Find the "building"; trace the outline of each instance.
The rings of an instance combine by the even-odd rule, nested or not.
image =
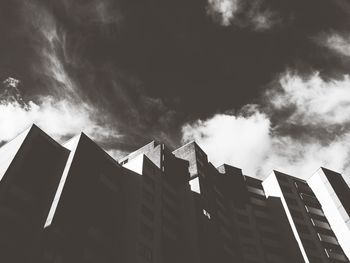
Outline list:
[[[0,261],[10,263],[29,262],[33,262],[39,252],[39,247],[42,229],[44,225],[68,156],[69,151],[60,145],[34,125],[0,148]]]
[[[205,254],[211,252],[211,262],[216,259],[220,262],[303,262],[285,214],[282,209],[282,205],[279,199],[267,199],[260,180],[242,174],[242,170],[225,164],[216,169],[208,160],[207,156],[204,152],[194,141],[172,152],[178,157],[189,161],[189,169],[191,177],[190,184],[194,194],[194,202],[198,208],[197,217],[197,232],[201,235],[207,232],[207,236],[200,238],[210,243],[201,245],[199,252],[205,258],[210,256]],[[284,235],[280,234],[282,228]],[[205,222],[209,222],[210,228]],[[201,220],[206,217],[206,221]]]
[[[124,191],[124,180],[125,170],[114,160],[84,134],[80,134],[72,139],[65,145],[70,151],[64,170],[48,215],[44,225],[42,241],[42,262],[52,263],[57,262],[70,262],[74,263],[87,262],[99,262],[103,263],[118,262],[123,262],[125,254],[129,248],[124,246],[124,216],[125,212]]]
[[[189,201],[192,193],[188,183],[190,176],[188,170],[188,162],[175,157],[165,145],[153,141],[119,161],[123,166],[139,174],[142,182],[141,189],[137,190],[143,194],[138,201],[143,216],[139,217],[139,224],[143,225],[150,222],[149,220],[143,221],[143,219],[152,218],[153,225],[147,224],[148,233],[152,233],[153,238],[153,242],[149,244],[149,239],[142,238],[140,241],[142,246],[154,260],[153,262],[189,262],[199,262],[196,245],[198,241],[193,234],[194,225],[193,214],[194,213],[192,203],[187,202]],[[141,237],[146,235],[142,229]]]
[[[337,238],[348,258],[350,258],[350,190],[342,175],[333,171],[321,167],[314,175],[310,177],[307,181],[321,204],[324,212]]]
[[[305,262],[315,263],[324,262],[349,262],[342,249],[323,211],[322,207],[314,193],[305,180],[303,180],[275,171],[274,170],[262,184],[267,195],[281,198],[284,208],[286,212],[295,237],[297,241]]]
[[[225,164],[215,168],[205,153],[194,141],[172,151],[161,143],[153,141],[118,161],[111,157],[85,134],[79,134],[62,145],[56,142],[34,125],[0,148],[0,262],[13,263],[118,263],[205,263],[218,262],[222,263],[333,262],[349,262],[332,230],[338,235],[326,205],[339,211],[334,220],[342,219],[345,223],[344,211],[348,211],[348,188],[339,179],[339,175],[322,168],[323,182],[327,179],[333,190],[317,187],[319,177],[311,177],[310,184],[315,190],[315,195],[305,181],[275,171],[264,181],[243,174],[241,169]],[[323,197],[327,194],[332,196],[332,202],[342,203],[343,211]],[[337,194],[339,202],[333,197],[333,192]],[[317,197],[324,207],[323,211]]]

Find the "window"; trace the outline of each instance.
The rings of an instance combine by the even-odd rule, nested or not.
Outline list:
[[[241,222],[244,222],[248,224],[249,222],[249,217],[244,215],[237,215],[237,220]]]
[[[266,197],[265,196],[265,194],[263,190],[261,189],[256,188],[254,187],[248,186],[247,188],[249,192],[262,196]]]
[[[309,213],[319,216],[323,217],[324,215],[323,211],[320,209],[315,208],[307,206],[305,206],[306,209],[308,213]]]
[[[282,192],[287,193],[293,193],[291,188],[287,186],[283,185],[280,185],[280,187],[282,190]]]
[[[203,210],[203,214],[209,219],[211,219],[210,213],[208,212],[204,209]]]
[[[310,263],[319,263],[323,261],[319,258],[312,256],[308,256],[309,260]]]
[[[152,203],[154,203],[154,194],[152,193],[148,190],[144,188],[143,191],[143,198],[149,202]]]
[[[280,235],[276,232],[266,231],[261,231],[261,235],[266,238],[272,239],[274,240],[279,239]]]
[[[317,199],[313,196],[312,196],[305,194],[301,193],[300,196],[301,198],[305,203],[306,204],[312,207],[319,208],[321,208],[321,206]]]
[[[242,244],[242,249],[245,254],[257,255],[255,254],[257,254],[257,250],[255,246],[252,244],[244,244],[243,246]]]
[[[313,193],[310,187],[305,183],[297,181],[294,182],[294,183],[299,192],[300,193],[304,193],[308,194],[313,195]]]
[[[334,245],[338,245],[339,244],[337,240],[334,236],[325,235],[323,234],[317,233],[318,237],[319,237],[320,241],[326,242]]]
[[[128,161],[128,159],[126,159],[122,161],[121,160],[120,164],[123,165],[127,163]]]
[[[151,187],[153,189],[155,189],[155,183],[153,179],[148,175],[144,174],[142,177],[145,183]]]
[[[289,209],[291,214],[293,218],[303,219],[303,214],[300,212],[293,209]]]
[[[144,205],[142,205],[141,212],[145,217],[152,221],[153,221],[154,217],[154,215],[153,211],[152,211]]]
[[[240,228],[239,230],[240,234],[246,237],[250,237],[249,238],[253,237],[253,234],[251,230],[246,228]]]
[[[310,231],[307,226],[298,224],[295,224],[298,231],[299,232],[306,234],[310,234]]]
[[[331,229],[328,223],[315,219],[311,219],[312,224],[316,227],[323,228],[321,229],[331,230]]]
[[[298,202],[294,199],[290,198],[285,198],[288,206],[290,205],[294,206],[298,206]]]
[[[111,177],[106,175],[107,174],[101,174],[99,178],[100,182],[105,186],[108,188],[107,189],[111,190],[111,191],[116,193],[119,192],[119,185],[117,184],[118,182],[113,181],[115,180],[110,180],[112,179]]]
[[[335,259],[335,260],[344,262],[348,262],[348,261],[345,255],[341,252],[334,249],[328,248],[326,248],[325,251],[328,258]]]
[[[250,200],[253,205],[260,207],[263,206],[261,207],[266,207],[266,202],[264,200],[252,197],[251,196]]]
[[[168,203],[167,201],[163,200],[162,207],[162,213],[165,212],[167,212],[172,217],[178,217],[179,215],[179,213],[177,209],[175,208],[178,206]]]
[[[286,182],[288,182],[288,178],[289,177],[278,174],[277,176],[278,180]]]
[[[150,262],[151,262],[153,257],[152,250],[143,244],[144,243],[139,242],[138,245],[138,255]]]
[[[314,249],[316,249],[316,246],[314,242],[310,240],[306,239],[302,239],[302,243],[305,248]]]
[[[258,219],[260,224],[263,226],[268,226],[266,227],[273,226],[274,226],[274,224],[273,220],[268,217],[264,218],[265,217],[261,217]]]
[[[152,228],[143,223],[141,223],[140,226],[140,233],[146,238],[150,240],[154,239],[153,238],[153,232]]]

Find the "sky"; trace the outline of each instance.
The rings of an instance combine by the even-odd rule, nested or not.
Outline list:
[[[38,1],[2,0],[0,4],[0,81],[10,76],[19,80],[18,93],[15,99],[4,96],[4,86],[0,92],[0,144],[7,142],[34,122],[60,143],[82,131],[86,133],[114,157],[118,158],[154,139],[164,142],[172,149],[195,139],[215,165],[226,163],[242,168],[246,174],[264,179],[273,168],[303,178],[311,176],[321,165],[348,176],[350,172],[350,87],[350,3],[346,0],[150,0],[52,0]]]

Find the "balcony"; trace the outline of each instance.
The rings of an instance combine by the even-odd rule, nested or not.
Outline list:
[[[331,249],[325,249],[325,251],[327,255],[328,258],[339,261],[344,262],[348,262],[347,257],[342,253],[338,251],[335,251]]]
[[[265,197],[265,194],[263,190],[261,189],[250,186],[247,187],[247,188],[250,193],[253,193],[257,195]]]
[[[295,181],[294,183],[296,187],[297,188],[299,193],[302,193],[307,194],[313,196],[314,194],[311,189],[306,183]]]
[[[318,233],[319,234],[317,234],[320,240],[320,241],[328,243],[334,245],[339,245],[339,244],[336,238],[333,236],[326,235]]]
[[[321,228],[327,230],[331,230],[331,228],[329,224],[325,222],[315,219],[311,219],[311,221],[314,227]]]
[[[300,196],[301,198],[304,202],[306,204],[309,206],[316,208],[321,208],[321,206],[318,200],[313,196],[308,195],[303,193],[301,193]]]
[[[325,216],[322,210],[320,209],[311,207],[307,205],[305,205],[306,210],[309,214],[318,216],[323,217]]]

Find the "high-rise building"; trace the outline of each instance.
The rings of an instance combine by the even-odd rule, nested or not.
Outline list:
[[[211,250],[212,262],[215,258],[222,262],[303,262],[301,255],[296,246],[296,242],[293,236],[279,199],[267,199],[260,180],[243,175],[240,169],[224,164],[216,169],[208,160],[206,154],[194,141],[172,152],[178,157],[189,161],[191,178],[190,183],[196,197],[194,201],[200,212],[206,216],[212,229],[203,239],[210,243],[206,246],[202,246],[200,253],[206,257]],[[201,221],[202,216],[197,215],[197,226],[202,228],[197,231],[201,234],[205,233],[204,229],[211,229]],[[283,229],[284,236],[280,234]]]
[[[263,183],[264,190],[268,196],[273,196],[281,198],[282,202],[295,237],[297,241],[305,262],[315,263],[328,262],[349,262],[342,249],[323,211],[322,207],[314,193],[305,180],[290,176],[274,170]]]
[[[307,181],[321,204],[324,212],[336,236],[343,248],[348,258],[350,258],[350,190],[342,175],[333,171],[320,167],[314,175],[310,177]]]
[[[263,181],[243,174],[241,169],[225,164],[216,168],[210,163],[206,154],[194,141],[172,151],[163,144],[154,141],[116,161],[83,133],[60,145],[34,125],[14,139],[0,148],[0,262],[13,263],[113,263],[118,262],[129,263],[250,263],[349,262],[341,247],[345,248],[347,243],[338,236],[338,229],[332,224],[340,220],[347,226],[348,204],[348,186],[341,181],[340,175],[325,169],[320,169],[321,175],[313,176],[309,181],[314,193],[304,180],[276,172]],[[330,214],[328,208],[337,210],[338,214]],[[324,187],[318,188],[319,180],[324,181]]]

